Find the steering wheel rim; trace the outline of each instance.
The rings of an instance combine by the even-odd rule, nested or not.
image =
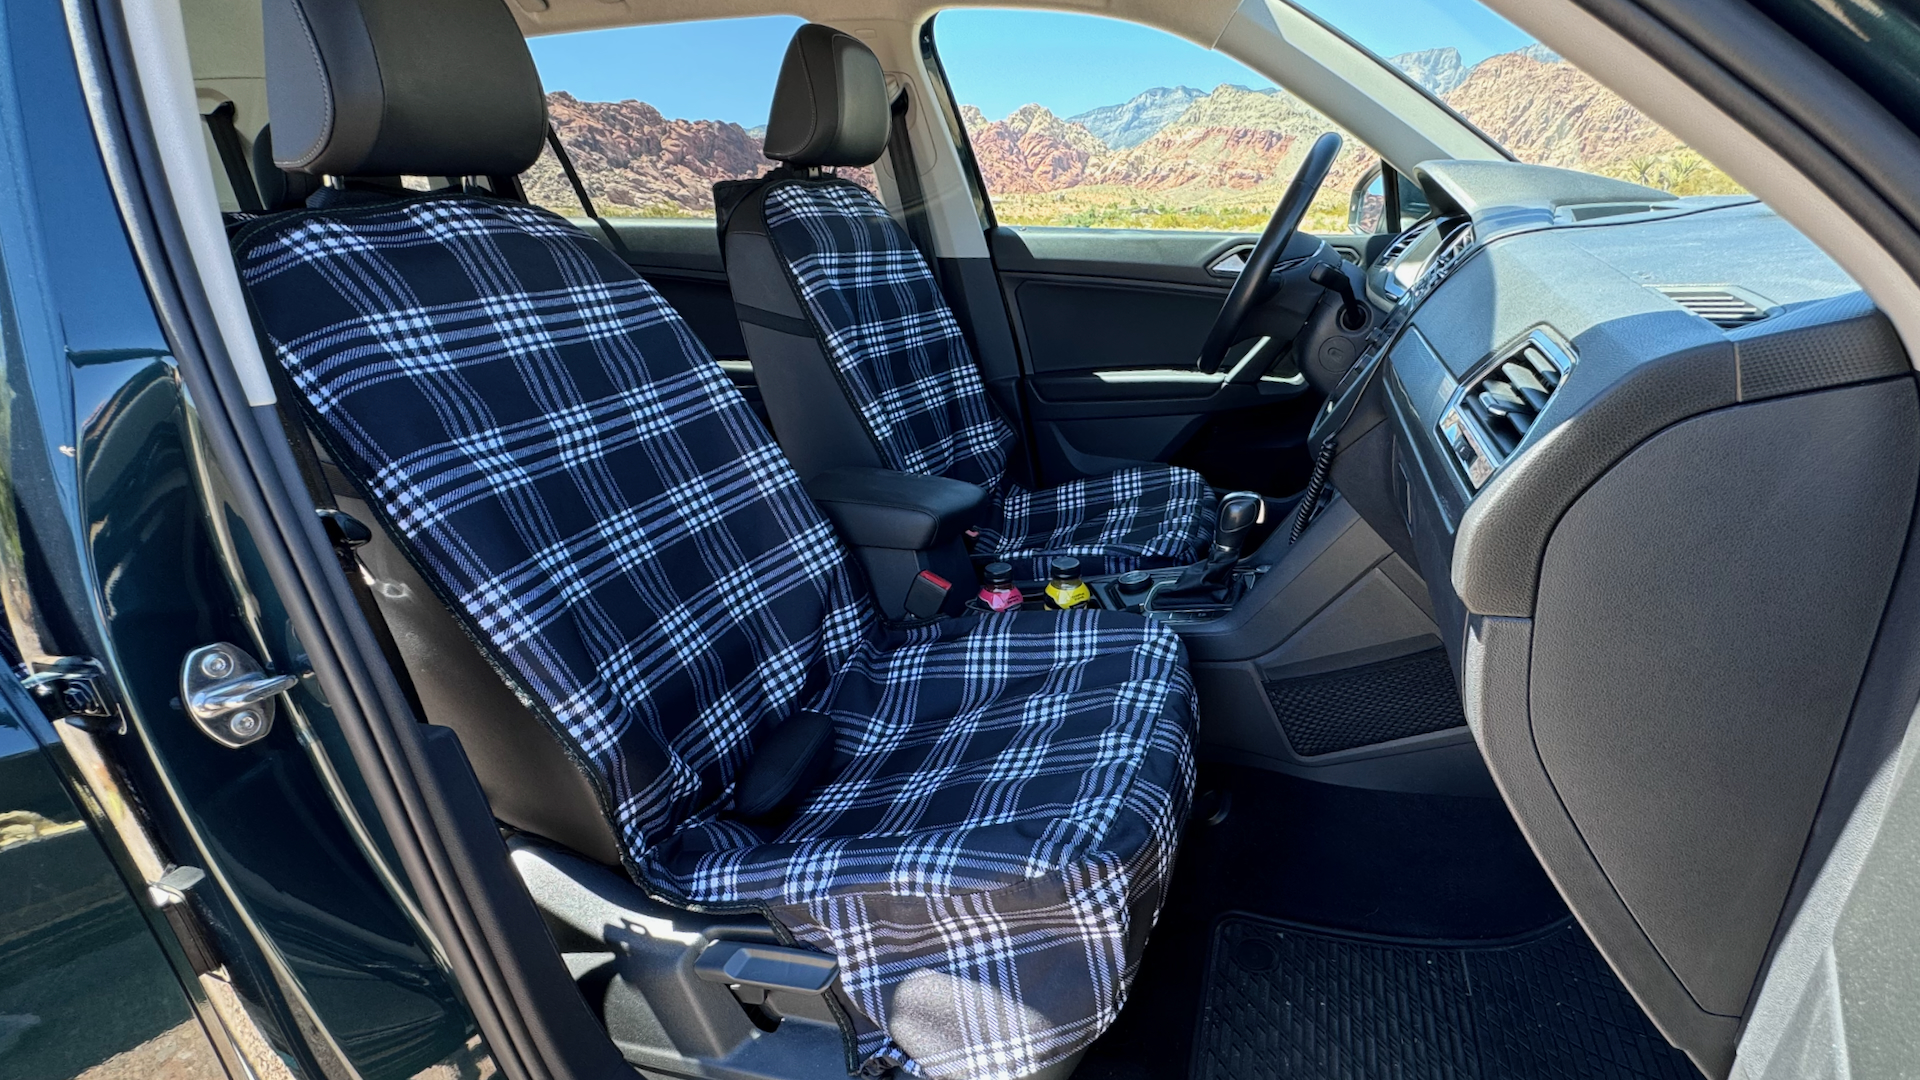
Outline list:
[[[1234,344],[1240,327],[1252,310],[1270,295],[1270,274],[1286,246],[1303,221],[1307,209],[1325,181],[1342,146],[1342,136],[1332,131],[1322,134],[1311,147],[1229,291],[1199,353],[1198,369],[1205,374],[1217,373],[1229,347]]]

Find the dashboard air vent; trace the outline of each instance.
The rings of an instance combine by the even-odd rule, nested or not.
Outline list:
[[[1427,222],[1407,230],[1394,239],[1384,251],[1377,261],[1378,265],[1387,266],[1404,253],[1425,232],[1434,226],[1435,222]]]
[[[1538,329],[1502,355],[1476,378],[1468,381],[1438,427],[1441,435],[1476,489],[1516,451],[1566,379],[1574,363],[1572,352]]]
[[[1727,288],[1712,286],[1652,286],[1655,290],[1702,318],[1723,328],[1734,328],[1765,319],[1768,315],[1763,309]]]

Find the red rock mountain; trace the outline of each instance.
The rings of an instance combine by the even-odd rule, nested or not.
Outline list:
[[[1109,153],[1106,144],[1085,127],[1065,121],[1040,105],[1029,103],[1003,120],[988,124],[978,108],[963,105],[961,112],[984,180],[989,192],[1044,192],[1086,183],[1089,162]]]
[[[1513,152],[1520,160],[1538,164],[1603,171],[1637,157],[1668,152],[1679,146],[1680,141],[1632,106],[1566,61],[1545,62],[1522,51],[1493,56],[1473,67],[1464,81],[1446,95],[1446,101]]]
[[[1059,119],[1039,105],[1026,105],[1004,120],[989,121],[975,108],[961,111],[989,192],[1025,195],[1107,186],[1185,198],[1285,184],[1313,139],[1333,125],[1288,94],[1226,85],[1194,98],[1181,112],[1136,145],[1109,150],[1083,125]],[[1491,57],[1462,74],[1456,68],[1446,72],[1444,99],[1524,161],[1599,172],[1667,188],[1681,194],[1736,190],[1731,181],[1684,148],[1677,138],[1569,63],[1535,48]],[[1374,157],[1351,139],[1323,190],[1323,199],[1344,198]]]
[[[727,121],[667,119],[651,105],[640,101],[586,102],[561,91],[547,94],[548,114],[599,212],[609,216],[704,216],[712,213],[712,185],[718,180],[756,177],[777,164],[761,155],[761,136]],[[548,150],[522,179],[533,202],[578,214],[578,202],[557,162]],[[841,170],[841,174],[873,187],[871,169]]]
[[[1169,207],[1219,205],[1223,201],[1267,200],[1294,174],[1306,149],[1331,123],[1287,93],[1224,85],[1204,94],[1189,89],[1148,91],[1135,101],[1084,114],[1090,124],[1150,97],[1155,109],[1133,109],[1119,147],[1110,146],[1084,124],[1061,118],[1038,104],[1025,105],[1003,119],[989,121],[976,107],[963,106],[960,113],[989,193],[1020,201],[1042,220],[1051,220],[1056,197],[1062,206],[1133,201],[1143,192]],[[1662,186],[1682,194],[1738,189],[1651,120],[1571,65],[1537,48],[1494,56],[1464,71],[1449,49],[1411,55],[1446,101],[1525,161],[1590,170]],[[563,91],[548,95],[549,113],[600,212],[611,215],[702,216],[711,213],[713,182],[759,175],[774,164],[761,155],[761,132],[723,121],[668,119],[643,101],[585,102]],[[1375,158],[1351,138],[1322,194],[1323,212],[1344,218],[1346,194]],[[536,202],[578,212],[571,190],[553,157],[545,154],[524,180]],[[840,172],[874,188],[870,168]]]

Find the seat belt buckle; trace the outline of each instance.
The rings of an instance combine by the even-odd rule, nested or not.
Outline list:
[[[922,570],[910,584],[904,604],[905,611],[910,618],[922,621],[931,619],[941,612],[952,586],[949,581],[929,570]]]

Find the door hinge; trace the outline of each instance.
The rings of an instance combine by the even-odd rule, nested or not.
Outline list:
[[[50,720],[66,723],[93,734],[125,734],[126,723],[103,664],[91,657],[71,656],[33,664],[35,670],[21,681]]]

